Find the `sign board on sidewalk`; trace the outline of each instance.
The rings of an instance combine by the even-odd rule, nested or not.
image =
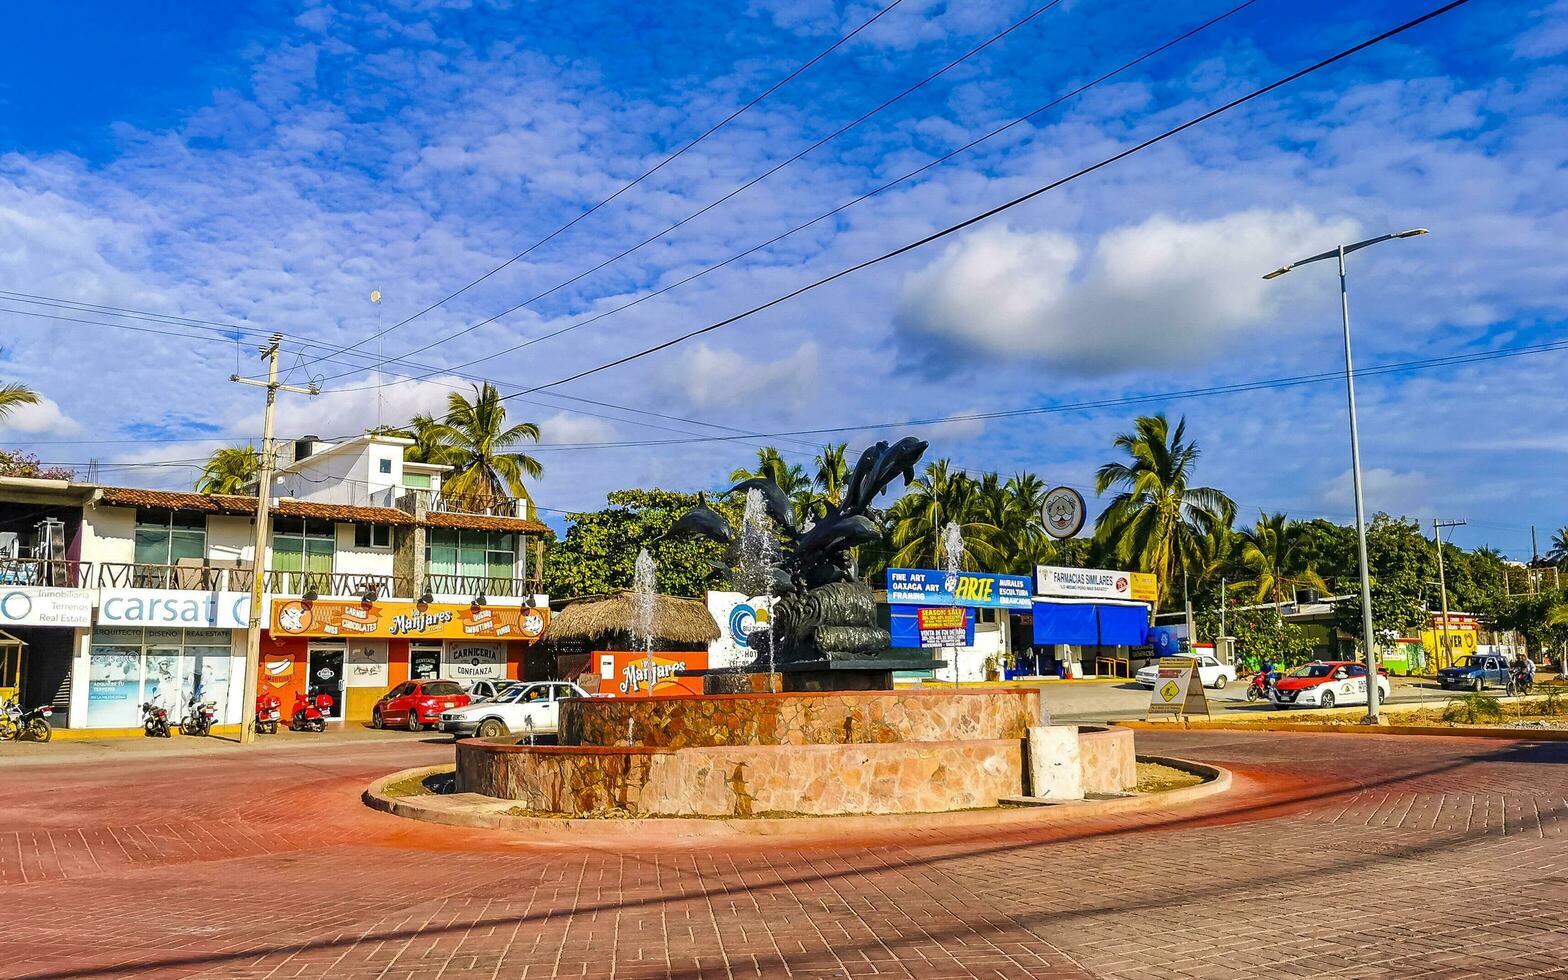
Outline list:
[[[1166,717],[1200,714],[1210,715],[1207,701],[1196,659],[1191,657],[1164,657],[1158,663],[1158,670],[1147,716],[1148,721]]]

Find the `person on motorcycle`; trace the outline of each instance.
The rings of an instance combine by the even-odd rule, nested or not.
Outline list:
[[[1261,671],[1264,675],[1264,682],[1267,687],[1272,688],[1278,679],[1278,669],[1276,664],[1271,661],[1265,661],[1261,667]]]

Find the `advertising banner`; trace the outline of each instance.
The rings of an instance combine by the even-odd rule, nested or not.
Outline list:
[[[600,670],[600,694],[648,696],[650,684],[650,659],[647,654],[638,652],[607,651],[595,654]],[[706,652],[692,652],[656,652],[651,655],[652,695],[657,696],[701,695],[705,692],[702,676],[678,677],[680,671],[706,669],[710,665]]]
[[[707,607],[719,628],[720,637],[709,644],[709,663],[716,668],[745,666],[753,662],[757,655],[749,644],[750,633],[757,626],[768,622],[767,597],[748,597],[745,593],[726,591],[709,591],[707,595]]]
[[[890,607],[890,623],[891,645],[896,648],[915,648],[968,647],[974,644],[975,615],[972,609],[950,606],[926,607],[898,605]]]
[[[442,658],[443,676],[462,681],[470,681],[483,678],[501,680],[506,678],[506,658],[504,644],[499,642],[483,642],[449,641],[444,649]]]
[[[1158,663],[1158,671],[1147,714],[1148,721],[1163,717],[1199,714],[1208,715],[1209,711],[1206,694],[1201,681],[1195,657],[1163,657]]]
[[[962,606],[974,608],[999,608],[1030,609],[1032,598],[1028,576],[970,572],[949,573],[937,570],[892,568],[887,570],[887,591],[889,604],[933,606]]]
[[[197,628],[242,629],[248,626],[250,594],[238,592],[208,592],[183,590],[133,589],[102,589],[99,598],[98,621],[99,625],[155,626]]]
[[[92,590],[82,589],[0,585],[0,625],[82,627],[91,625],[94,594]]]
[[[537,641],[549,620],[547,607],[504,607],[430,603],[421,608],[413,602],[378,602],[370,605],[354,602],[317,600],[313,602],[277,599],[272,604],[271,635],[322,638],[357,637],[473,640],[494,639]]]
[[[1102,569],[1073,568],[1037,565],[1035,589],[1038,595],[1045,597],[1062,597],[1124,599],[1137,601],[1154,602],[1157,596],[1157,580],[1153,574]]]

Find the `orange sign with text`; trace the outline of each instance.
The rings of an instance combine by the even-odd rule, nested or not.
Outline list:
[[[704,682],[701,676],[679,676],[681,671],[706,669],[708,665],[708,652],[657,652],[650,655],[637,652],[606,651],[597,653],[600,672],[600,693],[615,695],[648,695],[650,674],[652,679],[652,694],[656,696],[700,695],[704,693]]]
[[[422,606],[409,602],[380,602],[369,604],[335,601],[273,600],[271,630],[273,636],[349,638],[482,639],[537,641],[548,623],[549,609],[541,607],[475,606],[429,603]]]

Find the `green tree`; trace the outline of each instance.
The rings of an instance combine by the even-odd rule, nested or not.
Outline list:
[[[204,466],[195,485],[197,492],[208,494],[238,494],[244,492],[257,478],[260,467],[260,456],[256,449],[250,446],[233,446],[216,449]]]
[[[1138,570],[1155,573],[1158,580],[1160,607],[1167,603],[1182,572],[1196,566],[1203,538],[1217,526],[1229,526],[1236,508],[1232,500],[1217,489],[1189,485],[1200,453],[1195,442],[1186,441],[1184,417],[1172,431],[1164,414],[1137,418],[1134,432],[1118,435],[1113,444],[1127,454],[1130,462],[1112,461],[1101,466],[1096,474],[1096,493],[1101,494],[1114,487],[1123,487],[1097,519],[1095,537],[1112,556]]]
[[[923,475],[915,480],[889,511],[893,522],[891,541],[894,551],[890,564],[897,567],[942,568],[945,559],[944,532],[950,522],[958,525],[966,545],[961,565],[965,570],[990,567],[997,557],[991,542],[1000,529],[985,520],[979,505],[979,485],[961,471],[954,471],[947,459],[941,459],[927,465]]]
[[[20,384],[0,384],[0,419],[4,418],[20,406],[38,404],[40,399],[36,392]]]
[[[0,476],[36,479],[57,480],[74,480],[76,476],[74,470],[64,467],[44,466],[36,455],[24,452],[0,449]]]
[[[506,424],[506,409],[496,388],[487,382],[476,388],[473,402],[456,390],[449,395],[449,411],[443,421],[429,424],[427,438],[451,454],[448,458],[455,469],[443,480],[443,495],[464,500],[477,507],[485,507],[509,497],[532,501],[522,477],[539,478],[544,468],[536,458],[514,450],[522,443],[539,439],[539,427],[533,423]]]
[[[1272,662],[1287,668],[1311,659],[1314,654],[1312,642],[1303,628],[1285,621],[1276,610],[1268,608],[1242,608],[1232,600],[1225,611],[1224,629],[1235,641],[1238,664],[1254,672],[1265,662]],[[1197,629],[1202,636],[1220,636],[1220,618],[1217,603],[1201,609],[1195,616]]]
[[[824,446],[822,452],[815,457],[815,487],[817,499],[814,509],[818,516],[826,515],[826,509],[822,504],[838,507],[843,503],[843,492],[847,485],[851,474],[851,467],[846,457],[848,444],[838,443]]]
[[[1544,557],[1553,564],[1568,568],[1568,526],[1564,526],[1554,532],[1550,544],[1550,548]]]
[[[568,527],[563,537],[551,543],[545,557],[543,577],[552,596],[570,597],[599,594],[632,588],[636,555],[646,547],[656,564],[659,591],[666,594],[693,597],[704,595],[715,569],[708,562],[722,560],[725,551],[720,544],[700,539],[671,540],[665,537],[677,520],[698,503],[696,495],[657,489],[626,489],[609,493],[605,510],[567,514]],[[735,525],[739,524],[739,507],[732,502],[709,501]]]
[[[1282,513],[1269,514],[1261,513],[1255,526],[1241,530],[1240,564],[1251,576],[1242,583],[1253,588],[1253,602],[1272,601],[1277,612],[1283,604],[1286,590],[1310,588],[1324,594],[1330,590],[1306,554],[1305,539],[1296,526]]]
[[[1429,622],[1426,582],[1436,579],[1435,553],[1414,520],[1379,513],[1375,515],[1367,530],[1368,563],[1372,597],[1373,627],[1376,635],[1390,630],[1401,636],[1411,636]],[[1360,641],[1363,633],[1359,585],[1353,577],[1346,598],[1335,603],[1335,616],[1339,629]]]

